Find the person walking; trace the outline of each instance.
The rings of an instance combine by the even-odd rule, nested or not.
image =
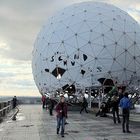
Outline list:
[[[129,129],[129,119],[131,104],[131,102],[128,96],[128,95],[127,91],[124,95],[124,97],[120,100],[120,104],[119,104],[122,109],[122,113],[123,117],[122,127],[123,133],[128,132],[126,133],[131,133],[131,131]],[[125,129],[125,125],[126,127],[126,132]]]
[[[50,99],[48,101],[48,107],[50,115],[51,116],[53,116],[54,103],[54,101],[51,96]]]
[[[121,123],[119,115],[119,102],[118,93],[116,92],[113,96],[111,100],[111,104],[112,108],[113,118],[114,124],[116,124],[116,115],[117,117],[118,123]]]
[[[46,100],[46,96],[44,95],[42,95],[42,108],[44,109],[45,108]]]
[[[60,126],[61,128],[61,136],[64,137],[65,125],[65,120],[67,117],[67,104],[66,104],[64,96],[62,95],[60,98],[60,102],[58,103],[56,107],[57,119],[57,134],[59,134]]]
[[[88,103],[85,97],[83,97],[82,107],[80,111],[80,115],[84,109],[86,113],[88,113],[87,109],[88,105]]]
[[[46,108],[47,111],[48,109],[49,97],[47,95],[46,98],[45,102]]]

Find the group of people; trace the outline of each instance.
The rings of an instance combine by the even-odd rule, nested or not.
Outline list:
[[[45,96],[44,94],[42,97],[42,107],[44,110],[46,106],[46,109],[48,109],[51,116],[53,116],[53,112],[55,104],[55,102],[51,96],[50,97],[50,98]]]
[[[128,95],[127,91],[126,93],[119,95],[116,93],[112,96],[111,101],[112,110],[113,116],[113,120],[116,125],[116,115],[117,117],[118,123],[121,123],[119,115],[119,107],[123,108],[122,109],[122,118],[123,116],[122,127],[123,133],[128,132],[126,133],[131,133],[131,131],[129,129],[129,115],[131,106],[131,102],[128,96]],[[62,94],[62,96],[60,96],[60,100],[58,104],[57,104],[55,108],[57,119],[57,128],[56,132],[58,135],[61,128],[61,132],[60,133],[63,138],[64,136],[65,127],[66,121],[67,116],[68,118],[67,111],[67,103],[65,102],[65,98]],[[47,103],[50,114],[51,115],[53,115],[54,104],[54,100],[51,98],[50,98]],[[84,109],[86,113],[88,113],[87,109],[88,105],[88,103],[85,97],[83,97],[82,107],[80,111],[80,115]],[[42,97],[43,107],[44,108],[45,108],[46,100],[46,98]]]
[[[113,94],[115,95],[113,96],[111,102],[112,100],[112,110],[114,123],[116,124],[116,115],[117,117],[118,123],[121,123],[119,115],[119,107],[121,107],[122,111],[122,116],[123,118],[122,123],[122,127],[123,133],[128,132],[126,133],[131,133],[131,131],[129,129],[129,118],[131,105],[131,101],[128,96],[128,94],[126,91],[124,94],[120,94],[119,97],[117,93]]]
[[[106,114],[110,108],[112,109],[113,119],[114,124],[118,123],[116,122],[121,123],[119,112],[119,108],[121,108],[122,112],[122,129],[123,133],[128,132],[126,133],[131,133],[131,131],[129,129],[129,117],[131,105],[131,101],[128,96],[128,94],[126,91],[123,95],[122,90],[119,90],[119,92],[114,92],[114,93],[111,99],[109,99],[109,100],[106,104],[104,101],[101,105],[101,109],[97,112],[96,116],[101,115],[99,116],[104,117],[108,116]]]

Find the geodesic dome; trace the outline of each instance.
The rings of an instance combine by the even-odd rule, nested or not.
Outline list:
[[[106,78],[111,79],[116,82],[120,84],[128,84],[132,77],[140,77],[140,27],[138,23],[129,15],[125,12],[118,8],[112,5],[103,3],[93,2],[85,2],[72,5],[64,9],[49,19],[47,23],[43,27],[40,32],[35,42],[33,53],[32,64],[33,73],[35,82],[39,90],[46,91],[51,91],[56,90],[65,86],[66,85],[74,85],[80,87],[86,87],[92,85],[98,85],[98,78]]]

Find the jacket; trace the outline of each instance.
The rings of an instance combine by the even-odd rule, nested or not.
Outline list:
[[[49,99],[48,103],[48,107],[49,109],[53,109],[54,107],[54,100],[53,99]]]
[[[120,101],[119,106],[123,109],[130,109],[131,105],[131,102],[129,98],[125,97],[123,97]]]
[[[46,96],[42,96],[42,102],[45,102],[46,98]]]
[[[88,103],[86,99],[84,98],[83,97],[82,107],[87,107],[88,105]]]
[[[113,96],[111,101],[111,105],[113,109],[118,109],[119,105],[119,100],[117,96]]]
[[[66,117],[67,119],[67,105],[64,101],[63,105],[63,109],[62,107],[62,103],[60,101],[57,105],[55,111],[56,109],[57,117]]]

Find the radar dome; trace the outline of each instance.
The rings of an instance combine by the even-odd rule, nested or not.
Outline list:
[[[104,3],[92,2],[85,2],[81,3],[74,4],[66,8],[52,16],[42,28],[36,39],[33,51],[32,66],[33,74],[35,82],[39,90],[43,92],[48,91],[52,91],[73,85],[75,86],[86,87],[91,85],[98,85],[98,78],[108,78],[113,80],[120,84],[128,84],[132,77],[140,77],[140,27],[138,23],[129,15],[124,11],[112,5]]]

